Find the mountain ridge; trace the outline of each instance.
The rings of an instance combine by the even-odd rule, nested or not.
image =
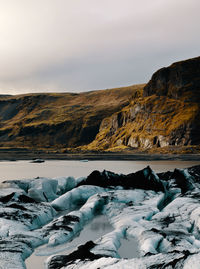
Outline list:
[[[185,146],[200,145],[199,131],[200,127],[199,121],[200,115],[200,57],[188,60],[174,63],[168,67],[162,68],[154,73],[150,81],[145,86],[143,90],[142,96],[137,97],[121,110],[115,113],[110,117],[104,119],[101,124],[99,132],[94,141],[83,148],[86,150],[93,150],[97,148],[110,151],[114,150],[137,149],[151,149],[166,148],[172,146]]]
[[[200,140],[199,132],[200,128],[200,57],[190,59],[174,63],[167,67],[162,68],[155,72],[150,80],[147,84],[142,84],[125,87],[79,93],[45,93],[23,94],[12,96],[0,96],[0,148],[53,149],[65,151],[86,152],[91,151],[95,152],[108,151],[139,150],[151,152],[162,152],[171,153],[175,152],[175,148],[182,147],[189,147],[195,149],[199,152]]]
[[[128,103],[129,98],[139,89],[144,87],[141,85],[128,87],[118,88],[108,90],[92,91],[84,93],[54,93],[22,94],[14,96],[8,96],[0,97],[0,147],[16,147],[39,148],[57,148],[74,147],[92,142],[98,132],[100,124],[103,118],[119,110]]]

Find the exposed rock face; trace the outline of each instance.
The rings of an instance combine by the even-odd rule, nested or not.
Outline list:
[[[144,96],[150,96],[154,94],[161,96],[167,96],[170,98],[178,99],[186,96],[188,99],[196,101],[197,98],[200,99],[200,57],[199,57],[175,63],[168,67],[163,68],[154,73],[151,79],[148,84],[144,88]]]
[[[199,57],[175,63],[168,67],[163,68],[157,71],[146,86],[142,85],[137,85],[124,88],[90,92],[78,94],[67,93],[65,94],[34,94],[15,96],[0,96],[0,147],[54,148],[72,148],[77,147],[84,150],[107,150],[130,148],[146,149],[157,148],[164,148],[177,146],[200,145],[200,138],[199,134],[200,126],[200,57]]]
[[[148,167],[144,169],[135,173],[133,173],[126,175],[118,175],[114,173],[107,171],[104,170],[102,173],[98,171],[93,171],[85,180],[80,183],[80,185],[94,185],[102,187],[115,186],[121,186],[125,189],[132,189],[139,188],[149,190],[164,191],[165,189],[165,185],[159,178],[151,169],[152,168]]]
[[[110,149],[127,147],[148,149],[154,147],[183,146],[200,144],[200,138],[199,134],[200,124],[199,120],[200,112],[200,57],[176,63],[166,68],[162,68],[154,74],[149,82],[144,88],[143,93],[143,97],[137,97],[132,100],[129,105],[110,117],[103,120],[100,126],[99,133],[96,138],[87,148],[92,149],[98,148],[103,149]]]
[[[0,147],[5,147],[56,148],[60,148],[73,147],[90,143],[95,137],[98,132],[100,124],[103,118],[108,117],[128,104],[128,100],[135,92],[138,88],[143,88],[143,85],[137,87],[133,86],[122,88],[106,90],[95,91],[77,94],[69,93],[30,94],[11,96],[0,96]]]

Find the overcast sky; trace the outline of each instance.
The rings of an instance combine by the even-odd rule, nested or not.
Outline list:
[[[9,93],[13,94],[29,92],[64,91],[77,92],[89,90],[109,88],[147,82],[155,71],[176,61],[198,56],[200,48],[200,0],[0,0],[0,93]]]

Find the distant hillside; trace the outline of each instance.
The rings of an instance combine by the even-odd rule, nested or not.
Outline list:
[[[196,146],[199,152],[200,145],[200,57],[199,57],[175,63],[168,67],[163,68],[157,71],[146,85],[137,85],[128,87],[88,92],[76,94],[74,93],[57,93],[29,94],[12,96],[0,95],[0,148],[56,149],[56,150],[95,151],[146,150],[149,152],[174,152],[174,148]]]
[[[88,150],[120,150],[129,148],[140,149],[172,148],[174,146],[200,145],[200,57],[199,57],[175,63],[168,67],[158,70],[152,77],[148,84],[144,87],[142,96],[135,96],[125,108],[104,119],[101,123],[99,132],[94,141],[81,149]]]
[[[98,132],[102,120],[107,117],[120,110],[129,103],[132,98],[140,92],[144,85],[138,85],[127,87],[107,90],[93,91],[79,94],[71,93],[28,94],[12,96],[0,95],[0,147],[16,147],[39,148],[63,148],[74,147],[87,144],[93,141]]]

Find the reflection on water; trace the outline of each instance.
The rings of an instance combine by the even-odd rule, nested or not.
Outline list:
[[[120,248],[118,250],[118,254],[119,254],[121,258],[135,258],[139,257],[138,243],[136,239],[135,238],[132,238],[128,239],[122,239],[120,240],[121,244]]]
[[[78,237],[76,237],[73,241],[57,246],[53,248],[47,248],[46,246],[42,246],[37,249],[26,261],[26,263],[27,269],[44,268],[44,264],[46,259],[51,255],[57,253],[65,255],[70,253],[80,245],[84,244],[88,241],[90,240],[94,241],[107,233],[112,232],[113,228],[106,217],[107,216],[101,215],[94,217],[94,219],[89,223],[88,223],[80,233]],[[45,256],[41,256],[43,253]],[[44,254],[47,254],[48,251],[48,256]]]
[[[94,220],[90,225],[90,230],[95,232],[102,231],[107,231],[112,227],[108,221],[105,222],[105,218],[100,217],[102,218],[96,217],[98,218]]]

